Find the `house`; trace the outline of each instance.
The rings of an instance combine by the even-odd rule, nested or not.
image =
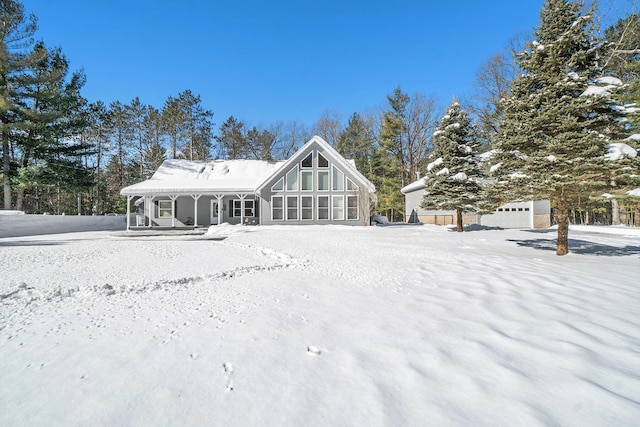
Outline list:
[[[549,199],[539,201],[513,202],[499,206],[494,213],[482,215],[473,213],[463,213],[463,220],[464,224],[477,224],[490,227],[511,228],[548,228],[551,224],[551,212]],[[456,214],[454,210],[449,211],[441,210],[425,210],[420,207],[425,187],[424,181],[420,179],[400,189],[405,196],[405,217],[408,222],[420,222],[439,225],[450,225],[456,223]]]
[[[123,188],[120,195],[127,196],[128,218],[127,229],[153,228],[200,227],[225,223],[236,224],[333,224],[357,225],[368,224],[371,207],[376,203],[375,186],[357,170],[354,163],[345,159],[321,137],[314,136],[289,159],[280,163],[255,160],[220,160],[201,162],[173,159],[164,161],[151,178],[145,181]],[[135,224],[131,224],[129,212],[133,200],[138,209]]]

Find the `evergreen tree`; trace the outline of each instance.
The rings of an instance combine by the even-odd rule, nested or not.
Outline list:
[[[372,160],[375,149],[375,137],[372,123],[368,123],[359,113],[353,113],[348,122],[347,126],[340,136],[336,149],[343,157],[354,160],[357,169],[369,179],[372,180]]]
[[[211,130],[213,125],[211,121],[212,112],[203,108],[201,104],[201,100],[199,95],[194,95],[189,89],[179,94],[177,99],[178,107],[181,111],[180,116],[183,120],[178,137],[183,142],[182,149],[184,157],[190,160],[206,160],[210,158],[211,144]]]
[[[247,158],[248,152],[248,148],[245,133],[245,124],[241,121],[232,116],[230,116],[220,127],[220,134],[214,138],[218,143],[218,154],[221,158],[228,159],[242,159]]]
[[[378,211],[383,212],[393,221],[400,219],[404,209],[403,197],[400,191],[404,182],[403,178],[404,174],[402,167],[402,145],[404,116],[409,97],[396,87],[393,94],[387,96],[391,109],[383,113],[379,137],[378,147],[373,156],[374,181],[372,181],[376,187],[378,200]]]
[[[600,194],[607,188],[611,177],[610,165],[604,159],[610,138],[618,138],[621,130],[609,98],[601,96],[583,96],[589,84],[602,75],[602,70],[598,65],[600,46],[592,27],[592,15],[580,15],[581,5],[567,0],[546,0],[541,11],[541,22],[534,32],[535,38],[517,58],[522,73],[515,79],[510,97],[505,98],[504,117],[501,123],[492,170],[496,177],[496,186],[503,197],[502,202],[520,199],[550,199],[555,210],[558,229],[556,254],[561,255],[568,253],[569,210],[581,199]]]
[[[480,141],[466,111],[462,109],[459,103],[454,100],[445,114],[433,136],[434,146],[431,156],[432,162],[428,165],[426,174],[424,178],[425,189],[421,207],[425,209],[442,210],[456,210],[457,232],[463,232],[463,212],[474,212],[480,210],[482,188],[479,181],[483,176],[478,155]]]

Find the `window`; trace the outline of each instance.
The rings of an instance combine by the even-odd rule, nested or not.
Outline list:
[[[528,208],[524,208],[524,211],[530,211],[530,209]]]
[[[313,166],[313,152],[311,153],[301,161],[301,168],[312,168]]]
[[[284,203],[283,199],[285,199],[281,196],[274,196],[271,203],[272,205],[272,220],[276,221],[280,221],[284,219],[284,208],[283,203]]]
[[[158,218],[172,218],[173,213],[172,210],[172,201],[170,200],[158,200]]]
[[[286,174],[286,187],[287,191],[297,191],[298,189],[298,167],[296,166]]]
[[[358,186],[353,183],[349,178],[346,179],[347,183],[347,190],[350,191],[356,191],[358,190]]]
[[[498,208],[498,212],[502,212],[503,210],[503,208]]]
[[[242,214],[242,207],[241,200],[237,199],[235,200],[233,200],[232,209],[232,216],[235,217],[240,217]]]
[[[332,172],[332,189],[336,191],[343,191],[344,189],[344,173],[334,166],[333,165]]]
[[[304,220],[313,220],[313,197],[311,196],[302,196],[301,199],[301,219]]]
[[[344,220],[344,197],[342,196],[332,196],[332,219],[335,220]]]
[[[247,217],[254,217],[255,215],[255,201],[253,200],[245,200],[244,203],[244,216]]]
[[[298,197],[296,196],[288,196],[287,199],[287,220],[297,220],[298,218]]]
[[[304,191],[313,191],[313,171],[302,171],[301,174],[301,190]]]
[[[318,159],[318,168],[328,168],[329,166],[328,160],[321,154],[319,152],[317,157]]]
[[[317,197],[318,207],[318,219],[321,220],[328,220],[329,218],[329,196],[319,196]]]
[[[318,191],[329,191],[329,172],[327,171],[318,171]]]
[[[347,196],[347,219],[350,220],[358,220],[358,196]]]
[[[285,190],[284,189],[284,178],[280,178],[271,188],[271,191],[276,192]]]

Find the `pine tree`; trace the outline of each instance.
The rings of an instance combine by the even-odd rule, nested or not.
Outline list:
[[[594,35],[591,15],[580,15],[581,5],[567,0],[546,0],[541,11],[541,22],[535,31],[535,38],[516,59],[522,72],[515,80],[510,97],[505,98],[503,119],[501,123],[492,170],[495,175],[498,190],[504,197],[503,202],[521,199],[550,199],[555,209],[558,231],[556,254],[561,255],[568,253],[569,210],[581,199],[600,194],[607,188],[610,178],[610,167],[604,159],[610,138],[617,138],[621,130],[609,98],[600,96],[583,96],[588,85],[603,74],[599,66],[600,46]]]
[[[478,155],[480,141],[466,111],[462,109],[459,103],[454,100],[440,122],[438,129],[433,133],[434,146],[431,156],[432,162],[428,165],[426,174],[424,178],[425,189],[421,207],[425,209],[442,210],[456,210],[457,232],[463,232],[463,212],[474,212],[480,210],[482,188],[479,181],[483,176]]]
[[[402,167],[402,144],[406,106],[410,98],[397,87],[393,94],[387,96],[391,109],[383,113],[380,131],[378,136],[379,140],[377,149],[373,154],[374,183],[376,187],[378,199],[378,210],[385,213],[392,221],[399,219],[404,209],[402,194],[400,190],[404,184],[404,171]]]
[[[373,130],[373,125],[358,113],[353,113],[349,120],[346,128],[341,134],[338,142],[336,148],[343,157],[354,160],[357,169],[369,179],[372,180],[372,159],[375,148],[375,136]]]

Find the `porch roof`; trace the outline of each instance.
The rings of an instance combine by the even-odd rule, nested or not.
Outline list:
[[[184,194],[203,194],[253,192],[276,170],[281,167],[284,162],[271,162],[256,160],[218,160],[207,162],[199,162],[184,160],[173,159],[165,160],[151,178],[145,181],[123,188],[120,193],[124,195]]]

